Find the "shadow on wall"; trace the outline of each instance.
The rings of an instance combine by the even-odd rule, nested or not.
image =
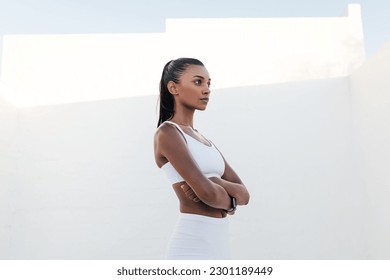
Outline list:
[[[18,121],[17,119],[18,115],[16,109],[2,98],[0,96],[0,258],[5,258],[9,257],[8,253],[10,248],[9,247],[11,235],[11,230],[10,228],[13,221],[13,214],[14,204],[11,199],[11,192],[15,189],[17,176],[17,166],[18,150],[15,141],[17,137],[17,125]]]
[[[390,227],[389,218],[390,208],[388,203],[390,196],[390,178],[388,170],[390,163],[390,81],[388,77],[390,70],[390,41],[385,46],[374,55],[359,69],[351,75],[351,82],[352,100],[354,108],[354,129],[355,133],[354,137],[359,144],[358,157],[359,169],[364,178],[367,193],[366,194],[369,207],[368,218],[365,222],[365,227],[368,233],[368,239],[369,257],[373,259],[390,259]]]

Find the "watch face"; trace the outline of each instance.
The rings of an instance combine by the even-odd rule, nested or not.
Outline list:
[[[232,198],[232,205],[233,211],[236,207],[236,200],[233,196]]]

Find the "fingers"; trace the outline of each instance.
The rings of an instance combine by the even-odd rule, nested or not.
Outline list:
[[[190,199],[195,201],[195,200],[197,197],[193,192],[189,192],[185,194],[188,196],[186,197],[190,198]]]
[[[191,192],[188,192],[188,195],[186,192],[187,197],[194,201],[195,202],[199,202],[200,200],[193,191],[189,191]]]
[[[193,193],[192,189],[186,184],[182,185],[181,186],[182,189],[186,195],[187,196],[191,195],[191,193]]]
[[[200,200],[196,195],[192,189],[191,188],[191,187],[186,184],[182,184],[184,185],[181,185],[181,187],[186,196],[195,202],[199,202]]]
[[[184,184],[180,186],[185,193],[189,190],[192,189],[188,186],[190,185]]]

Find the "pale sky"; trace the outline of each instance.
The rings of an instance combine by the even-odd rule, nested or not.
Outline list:
[[[164,23],[166,18],[186,18],[263,17],[339,17],[346,12],[348,3],[361,3],[363,23],[366,45],[366,53],[368,57],[377,51],[385,42],[390,41],[390,0],[384,0],[249,0],[198,0],[194,1],[186,0],[81,0],[0,0],[0,53],[2,49],[2,37],[6,34],[69,34],[92,33],[129,33],[164,32],[165,28]]]

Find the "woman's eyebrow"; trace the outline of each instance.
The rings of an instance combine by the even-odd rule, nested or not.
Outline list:
[[[202,76],[198,75],[194,75],[193,77],[196,77],[202,79],[206,79]],[[209,82],[211,80],[209,77]]]

